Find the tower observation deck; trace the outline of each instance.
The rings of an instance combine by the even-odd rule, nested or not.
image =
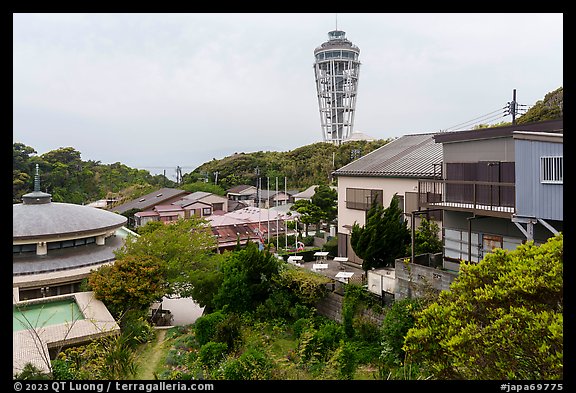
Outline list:
[[[345,38],[345,32],[340,30],[333,30],[328,33],[329,39],[314,50],[315,61],[314,66],[317,94],[324,142],[331,142],[339,145],[349,137],[353,130],[354,117],[360,65],[359,57],[360,49]]]

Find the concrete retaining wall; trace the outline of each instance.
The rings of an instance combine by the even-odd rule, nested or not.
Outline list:
[[[408,297],[416,297],[423,296],[427,290],[432,289],[439,291],[444,290],[449,290],[450,285],[457,276],[458,273],[412,263],[396,263],[395,268],[396,287],[395,300],[399,300]]]
[[[342,307],[344,296],[336,292],[331,292],[323,299],[317,302],[316,307],[319,314],[324,316],[337,322],[342,323]],[[366,318],[376,325],[381,326],[385,316],[385,314],[379,314],[372,311],[371,309],[361,310],[360,315]]]

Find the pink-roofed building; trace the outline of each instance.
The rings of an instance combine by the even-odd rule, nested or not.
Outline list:
[[[206,202],[198,201],[193,202],[182,206],[182,208],[185,212],[185,218],[189,218],[193,216],[200,217],[204,217],[211,216],[213,212],[213,208],[212,204]]]
[[[134,214],[136,226],[141,226],[145,224],[150,221],[159,221],[165,223],[177,221],[180,218],[185,218],[185,211],[181,206],[171,205],[156,205],[152,211],[148,211],[138,212]]]
[[[158,213],[159,219],[162,222],[169,222],[176,221],[180,218],[185,218],[185,211],[182,207],[175,205],[172,204],[168,205],[159,205],[155,206],[154,210]]]
[[[135,223],[137,227],[143,226],[147,224],[148,222],[153,221],[158,221],[159,217],[158,212],[154,211],[141,211],[143,212],[138,212],[134,214]]]

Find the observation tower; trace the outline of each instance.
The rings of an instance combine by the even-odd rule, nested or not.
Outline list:
[[[324,142],[329,142],[339,145],[351,135],[353,128],[360,64],[359,57],[360,49],[347,39],[344,31],[336,29],[328,33],[329,39],[314,50],[315,61],[314,66],[317,93],[323,137]]]

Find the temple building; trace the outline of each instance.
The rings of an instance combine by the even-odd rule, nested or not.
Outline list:
[[[37,165],[36,170],[34,192],[23,195],[21,204],[13,204],[13,301],[17,301],[79,292],[82,280],[93,270],[104,264],[113,262],[115,258],[114,251],[123,245],[124,239],[129,232],[124,226],[128,219],[119,214],[92,207],[73,204],[52,202],[50,194],[40,191],[40,183]]]

